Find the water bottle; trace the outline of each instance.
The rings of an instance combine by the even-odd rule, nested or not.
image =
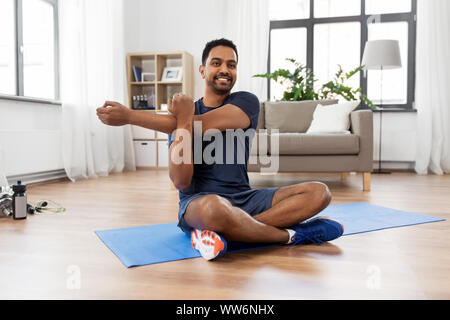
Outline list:
[[[13,193],[14,191],[12,204],[13,214],[13,218],[16,220],[26,219],[27,217],[27,203],[26,190],[26,186],[21,184],[21,181],[18,181],[17,185],[13,185]]]

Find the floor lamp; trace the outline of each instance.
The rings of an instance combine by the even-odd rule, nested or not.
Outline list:
[[[365,70],[380,70],[381,77],[380,82],[380,122],[379,153],[379,168],[372,173],[379,174],[390,174],[390,172],[382,170],[381,166],[382,128],[383,100],[382,84],[383,78],[383,70],[397,69],[402,67],[399,43],[397,40],[375,40],[366,42],[362,63],[361,63]]]

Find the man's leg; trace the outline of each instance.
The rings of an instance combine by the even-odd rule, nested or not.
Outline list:
[[[208,195],[194,199],[189,205],[184,216],[185,221],[193,228],[203,230],[210,230],[220,233],[228,240],[234,241],[253,242],[286,243],[289,239],[289,233],[284,228],[297,224],[315,215],[324,209],[330,203],[331,195],[326,185],[319,183],[306,183],[282,188],[275,193],[272,202],[272,208],[252,217],[240,208],[235,207],[227,200],[216,195]]]
[[[289,239],[289,233],[285,230],[281,229],[259,222],[241,209],[232,205],[227,199],[216,195],[206,195],[195,199],[190,203],[184,215],[184,219],[188,225],[196,229],[203,230],[210,230],[222,234],[228,241],[253,242],[280,243],[286,243]]]
[[[318,182],[312,182],[310,183],[303,183],[295,185],[283,187],[276,191],[273,198],[271,208],[259,214],[254,216],[254,219],[265,224],[280,228],[286,228],[294,225],[313,217],[327,207],[331,200],[331,194],[328,188],[325,184]]]

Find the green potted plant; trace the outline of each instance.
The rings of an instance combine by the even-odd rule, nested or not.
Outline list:
[[[295,65],[294,72],[286,69],[280,69],[276,70],[272,73],[258,74],[252,77],[267,78],[286,86],[286,89],[283,94],[281,101],[299,101],[306,100],[335,99],[338,95],[349,101],[354,101],[360,99],[370,108],[375,109],[374,105],[365,95],[361,93],[361,88],[354,89],[345,85],[345,82],[363,69],[363,65],[346,74],[340,65],[334,79],[322,85],[318,92],[314,92],[314,83],[316,80],[312,71],[294,59],[290,58],[285,59]]]
[[[314,90],[313,86],[316,79],[314,79],[314,74],[305,66],[291,58],[285,59],[294,64],[295,68],[293,72],[286,69],[279,69],[271,73],[259,74],[252,76],[255,77],[267,78],[286,86],[286,89],[283,94],[281,101],[292,101],[315,100],[319,100],[319,95]]]
[[[319,95],[320,99],[330,99],[335,98],[338,96],[344,97],[343,98],[348,101],[354,101],[360,99],[368,106],[373,109],[375,109],[374,105],[365,95],[361,93],[361,88],[354,89],[350,87],[345,85],[345,82],[364,68],[364,66],[358,67],[348,73],[344,73],[342,69],[341,65],[338,65],[339,69],[335,76],[334,80],[323,84],[319,91]],[[357,96],[359,93],[359,98]]]

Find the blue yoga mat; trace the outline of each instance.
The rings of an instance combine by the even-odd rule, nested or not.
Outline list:
[[[199,253],[191,247],[190,240],[178,227],[176,223],[99,231],[95,232],[103,242],[120,260],[127,268],[132,267],[200,257]],[[443,219],[427,215],[407,212],[392,209],[363,203],[348,204],[329,206],[318,215],[336,218],[343,223],[345,231],[344,235],[348,235],[392,228],[442,221]],[[234,252],[272,246],[274,245],[260,244],[229,243],[228,252]]]

